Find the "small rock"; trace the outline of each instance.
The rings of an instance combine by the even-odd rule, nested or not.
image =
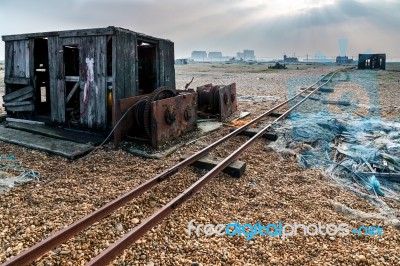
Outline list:
[[[363,255],[359,255],[358,258],[359,261],[362,262],[366,262],[366,257]]]
[[[141,221],[137,218],[134,218],[130,221],[134,224],[137,224]]]
[[[146,266],[154,266],[155,265],[154,262],[150,261],[151,262],[148,262]]]
[[[123,226],[119,223],[118,222],[115,226],[115,229],[119,232],[123,231],[124,230]]]

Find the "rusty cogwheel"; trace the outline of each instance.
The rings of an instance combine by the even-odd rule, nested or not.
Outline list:
[[[178,94],[176,90],[169,87],[160,87],[155,90],[149,95],[144,108],[144,118],[143,122],[145,131],[148,137],[151,138],[151,103],[158,100],[174,97]]]

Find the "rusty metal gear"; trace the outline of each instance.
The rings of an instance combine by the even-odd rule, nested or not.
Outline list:
[[[155,90],[149,95],[144,108],[143,121],[143,125],[146,133],[148,137],[151,137],[151,102],[159,100],[174,97],[178,94],[176,90],[169,87],[160,87]]]

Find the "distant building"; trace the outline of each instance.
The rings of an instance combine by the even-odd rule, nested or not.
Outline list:
[[[358,69],[378,69],[385,70],[386,66],[386,54],[359,54],[358,63]]]
[[[337,56],[336,59],[336,63],[339,64],[351,64],[353,63],[353,59],[349,59],[348,56]]]
[[[298,63],[298,58],[296,57],[289,57],[285,55],[284,56],[284,63]]]
[[[246,61],[254,60],[256,59],[255,55],[254,50],[244,50],[243,53],[244,54],[244,58],[242,58]]]
[[[223,56],[222,57],[222,52],[209,52],[208,55],[208,59],[211,61],[221,61]]]
[[[183,65],[188,64],[188,59],[176,59],[175,62],[175,64],[179,65]]]
[[[237,54],[236,59],[239,60],[252,61],[256,60],[256,59],[255,55],[254,50],[243,50],[243,52],[237,52]]]
[[[244,60],[244,53],[242,52],[237,52],[236,57],[237,60]]]
[[[193,51],[191,55],[191,58],[196,61],[203,61],[207,60],[207,52],[205,51]]]

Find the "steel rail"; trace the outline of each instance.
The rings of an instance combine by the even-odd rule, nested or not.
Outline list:
[[[124,205],[128,202],[144,193],[176,173],[183,168],[205,156],[219,145],[243,131],[253,124],[259,121],[281,107],[298,97],[330,75],[332,73],[328,73],[314,83],[291,98],[275,106],[234,131],[228,134],[182,161],[154,177],[150,179],[108,203],[91,213],[83,217],[77,221],[50,236],[7,261],[2,264],[3,266],[14,265],[27,265],[57,246],[61,244],[105,217]]]
[[[327,81],[313,90],[304,98],[277,118],[272,122],[266,126],[227,157],[206,174],[188,188],[183,192],[168,203],[129,232],[90,261],[87,265],[90,266],[102,266],[108,264],[133,243],[171,213],[179,206],[190,198],[204,186],[213,178],[223,171],[226,167],[236,159],[251,145],[276,123],[284,118],[323,86],[331,80],[338,71],[335,71]]]

